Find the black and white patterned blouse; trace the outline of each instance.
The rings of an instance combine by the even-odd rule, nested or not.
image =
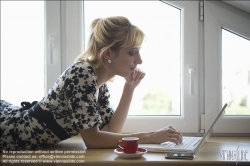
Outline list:
[[[88,62],[77,62],[68,68],[59,78],[44,98],[35,105],[28,109],[24,110],[21,107],[15,106],[1,99],[0,111],[1,133],[1,150],[35,149],[49,146],[71,137],[79,134],[79,129],[85,129],[92,128],[98,125],[100,129],[109,122],[114,112],[109,100],[110,95],[106,83],[102,87],[102,92],[99,101],[97,101],[97,78],[93,68]]]

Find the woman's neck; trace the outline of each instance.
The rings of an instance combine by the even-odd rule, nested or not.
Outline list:
[[[97,84],[98,89],[105,83],[109,80],[115,76],[115,74],[108,70],[103,66],[99,67],[101,68],[96,68],[95,70],[97,78],[97,83],[98,85]]]

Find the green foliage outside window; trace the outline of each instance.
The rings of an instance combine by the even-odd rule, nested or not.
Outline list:
[[[150,91],[143,97],[142,102],[143,103],[142,108],[140,111],[141,112],[145,115],[166,115],[171,114],[172,110],[172,97],[168,94],[160,89],[156,88]]]

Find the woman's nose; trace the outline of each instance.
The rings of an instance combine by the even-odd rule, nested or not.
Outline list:
[[[143,61],[142,60],[140,54],[136,60],[136,64],[142,64]]]

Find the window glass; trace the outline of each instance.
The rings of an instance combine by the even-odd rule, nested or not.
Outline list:
[[[44,1],[2,1],[1,4],[1,99],[6,100],[16,105],[20,105],[20,101],[30,101],[41,100],[44,95]]]
[[[142,30],[146,35],[146,39],[140,51],[143,64],[138,67],[145,72],[146,76],[137,88],[136,88],[130,108],[129,115],[181,115],[180,104],[181,93],[180,80],[181,76],[180,72],[181,67],[180,44],[180,21],[181,13],[179,9],[159,1],[84,1],[85,41],[87,41],[89,36],[89,26],[92,20],[96,18],[103,18],[111,16],[117,16],[119,15],[127,17],[131,22]],[[109,88],[111,92],[111,99],[112,105],[116,108],[119,103],[120,97],[122,93],[124,82],[123,78],[116,76],[113,82],[109,82]]]
[[[250,115],[250,57],[250,41],[247,39],[241,36],[224,29],[222,29],[222,91],[223,103],[230,101],[231,99],[235,99],[230,109],[225,113],[228,115]]]

